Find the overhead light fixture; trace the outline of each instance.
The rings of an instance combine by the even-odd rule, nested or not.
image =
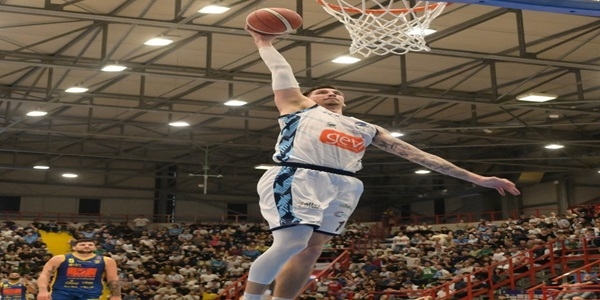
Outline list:
[[[173,122],[170,122],[168,125],[175,127],[185,127],[190,126],[190,124],[184,121],[177,121]]]
[[[482,130],[483,132],[489,134],[493,133],[493,130],[489,129],[490,128],[486,128]]]
[[[79,86],[73,86],[66,89],[65,92],[70,93],[83,93],[88,91],[89,89],[85,87]]]
[[[552,100],[557,98],[558,96],[554,94],[544,93],[532,92],[528,92],[530,93],[521,94],[516,97],[516,99],[521,101],[538,102],[544,102]]]
[[[558,119],[562,116],[559,114],[550,114],[549,113],[548,118],[553,119]]]
[[[78,174],[72,173],[64,173],[63,172],[62,177],[67,178],[77,178],[78,176]]]
[[[122,65],[116,64],[108,64],[110,65],[105,65],[101,70],[105,72],[119,72],[123,71],[128,68],[127,67]]]
[[[229,7],[218,5],[209,5],[204,7],[198,11],[199,13],[210,14],[220,14],[224,13],[230,9]]]
[[[437,30],[430,28],[413,28],[407,31],[408,36],[409,35],[418,35],[427,36],[436,32],[437,32]]]
[[[390,132],[390,134],[394,137],[400,137],[404,136],[404,134],[400,132],[394,131],[395,132]]]
[[[30,111],[27,113],[26,114],[27,116],[34,117],[39,117],[47,115],[47,113],[48,112],[39,110],[35,109],[37,110]]]
[[[418,174],[428,174],[432,172],[429,170],[419,169],[421,170],[417,170],[413,173]]]
[[[267,170],[271,168],[275,167],[275,165],[267,164],[258,164],[260,165],[256,165],[255,164],[254,169],[261,170]]]
[[[247,104],[247,102],[246,101],[236,100],[229,100],[224,103],[224,105],[229,106],[242,106]]]
[[[34,168],[32,169],[43,170],[48,170],[50,167],[46,165],[36,165],[32,167]]]
[[[361,60],[361,59],[351,56],[340,56],[332,60],[332,62],[340,64],[352,64],[357,62]]]
[[[165,46],[170,44],[174,41],[173,40],[165,38],[156,37],[148,40],[143,44],[150,46]]]
[[[545,146],[544,147],[544,148],[552,150],[560,149],[564,148],[564,145],[558,144],[549,144]]]

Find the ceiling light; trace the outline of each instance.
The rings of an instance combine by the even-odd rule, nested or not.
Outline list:
[[[46,170],[50,168],[49,166],[45,165],[37,165],[33,166],[33,169],[42,170]]]
[[[352,64],[357,62],[361,60],[361,59],[355,57],[349,56],[340,56],[332,60],[332,62],[340,64]]]
[[[553,150],[557,149],[561,149],[564,148],[564,145],[558,144],[549,144],[545,146],[544,147],[544,148]]]
[[[65,92],[70,93],[83,93],[88,91],[88,88],[80,86],[74,86],[66,89]]]
[[[420,169],[422,170],[417,170],[416,169],[415,174],[427,174],[431,173],[431,171],[429,170]]]
[[[549,113],[548,118],[553,119],[558,119],[562,116],[559,114],[550,114]]]
[[[198,11],[199,13],[210,14],[220,14],[225,12],[229,10],[230,8],[225,6],[215,5],[209,5],[204,7]]]
[[[427,36],[436,32],[437,32],[437,30],[430,28],[413,28],[407,31],[408,36],[409,35],[418,35]]]
[[[165,46],[170,44],[174,41],[173,40],[165,38],[157,38],[159,37],[150,39],[144,43],[145,45],[152,46]]]
[[[258,164],[260,165],[256,165],[255,164],[254,169],[261,170],[267,170],[271,168],[275,167],[275,165],[265,164]]]
[[[489,134],[493,133],[493,130],[489,129],[490,128],[487,128],[483,129],[483,132]]]
[[[26,114],[27,116],[34,117],[39,117],[47,115],[47,112],[45,111],[38,110],[34,110],[27,113]]]
[[[516,99],[521,101],[538,102],[544,102],[552,100],[557,98],[558,96],[554,94],[544,93],[531,92],[529,93],[521,94],[516,97]]]
[[[242,106],[247,104],[247,102],[239,100],[230,100],[226,102],[225,101],[224,105],[229,106]]]
[[[394,137],[400,137],[404,136],[404,134],[400,132],[391,132],[390,134]]]
[[[77,174],[73,173],[64,173],[63,172],[62,177],[67,178],[77,178],[78,176]]]
[[[173,122],[170,122],[169,125],[175,127],[185,127],[190,126],[190,124],[184,121],[177,121]]]
[[[105,65],[101,70],[105,72],[119,72],[124,71],[127,67],[122,65],[114,64],[108,64],[110,65]]]

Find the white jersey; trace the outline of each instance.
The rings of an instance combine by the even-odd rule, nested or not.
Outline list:
[[[368,145],[370,145],[377,131],[375,126],[355,118],[341,115],[330,111],[320,106],[316,105],[292,114],[281,116],[279,122],[281,130],[273,158],[278,163],[286,162],[306,164],[326,167],[351,172],[356,172],[362,168],[361,160]]]
[[[276,148],[274,160],[282,165],[267,170],[258,183],[257,190],[260,196],[261,212],[272,230],[298,224],[312,225],[319,232],[336,235],[341,233],[349,217],[355,209],[363,190],[363,183],[353,176],[347,176],[361,169],[361,159],[367,146],[377,133],[376,127],[360,120],[337,114],[319,106],[314,106],[292,114],[281,116],[279,120],[281,131]]]

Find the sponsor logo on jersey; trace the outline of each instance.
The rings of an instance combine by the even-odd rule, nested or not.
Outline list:
[[[343,203],[338,206],[341,208],[350,209],[354,208],[352,206],[344,203]]]
[[[66,276],[68,277],[77,278],[93,278],[95,277],[98,270],[99,269],[93,268],[86,268],[72,267],[68,267],[67,270]]]
[[[345,212],[341,211],[337,211],[333,213],[334,216],[339,217],[346,217],[348,216]]]
[[[13,286],[9,287],[4,287],[2,290],[2,294],[7,297],[10,296],[21,295],[23,291],[22,287],[20,286]]]
[[[317,209],[320,209],[320,206],[318,204],[310,202],[300,202],[299,205],[301,207]]]
[[[326,129],[321,132],[319,140],[323,143],[331,145],[347,150],[357,153],[364,151],[366,147],[364,141],[362,137],[353,136],[348,134],[331,129]]]
[[[331,122],[327,122],[326,126],[328,127],[335,128],[336,126],[336,124]]]

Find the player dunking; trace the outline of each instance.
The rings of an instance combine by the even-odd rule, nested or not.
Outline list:
[[[94,240],[90,239],[80,239],[74,242],[73,249],[73,253],[54,256],[46,263],[38,279],[38,300],[98,300],[102,294],[103,288],[103,279],[105,278],[111,293],[110,300],[121,300],[121,289],[118,275],[116,262],[111,258],[95,254],[94,251],[96,248]],[[52,281],[51,289],[49,290],[50,277]]]
[[[361,160],[368,145],[372,144],[383,150],[438,172],[486,187],[493,188],[503,195],[508,192],[516,196],[520,193],[512,182],[502,178],[481,176],[463,169],[437,156],[425,152],[399,139],[395,138],[384,128],[342,115],[344,105],[344,95],[332,86],[322,86],[314,88],[303,95],[289,65],[283,56],[270,43],[277,36],[260,34],[247,29],[253,37],[261,57],[271,72],[274,101],[280,113],[279,122],[281,129],[273,158],[280,165],[266,171],[260,180],[257,187],[260,198],[261,212],[273,231],[273,245],[251,265],[243,300],[259,300],[271,282],[276,282],[272,300],[287,300],[294,299],[306,283],[325,243],[342,232],[347,220],[355,208],[363,189],[363,183],[352,175],[361,168]]]

